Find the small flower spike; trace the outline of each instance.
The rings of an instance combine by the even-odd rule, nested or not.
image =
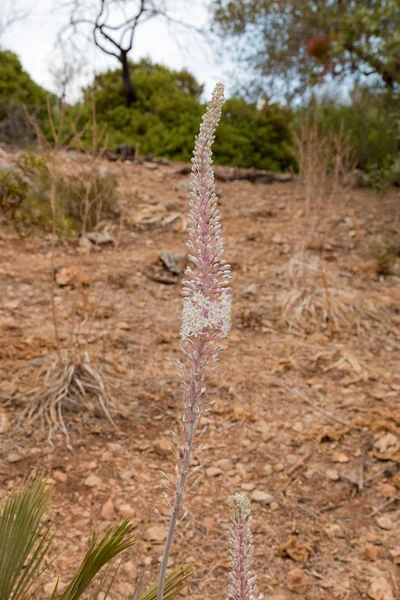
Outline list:
[[[172,509],[164,551],[161,563],[157,600],[163,600],[164,589],[168,559],[176,528],[187,513],[179,518],[187,489],[187,481],[199,468],[191,469],[191,461],[201,448],[198,441],[205,429],[199,431],[201,416],[204,409],[205,380],[208,368],[214,369],[220,352],[219,341],[228,335],[231,324],[230,265],[223,258],[224,252],[219,213],[215,191],[211,149],[217,125],[220,119],[224,97],[224,86],[219,83],[215,88],[202,121],[199,134],[196,138],[192,166],[189,218],[188,223],[189,239],[188,244],[192,266],[187,268],[183,291],[184,296],[181,331],[183,360],[179,363],[183,394],[183,412],[180,435],[176,443],[176,464],[177,485],[173,504],[167,499],[167,505]],[[199,481],[197,477],[191,487]]]
[[[253,559],[253,538],[251,530],[251,526],[252,520],[250,508],[250,501],[246,495],[237,493],[229,498],[228,503],[231,509],[231,519],[230,534],[231,534],[229,555],[230,567],[228,591],[228,595],[227,600],[262,600],[264,596],[261,594],[255,597],[256,584],[255,586],[256,577],[251,570]]]

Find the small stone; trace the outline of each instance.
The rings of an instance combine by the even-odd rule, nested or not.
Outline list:
[[[281,463],[278,463],[273,466],[273,471],[276,472],[280,472],[284,470],[286,466]]]
[[[375,545],[371,544],[367,544],[365,548],[365,553],[368,559],[372,561],[376,561],[379,555],[379,547]]]
[[[297,433],[302,433],[304,430],[304,424],[299,421],[292,426],[292,430]]]
[[[255,501],[263,504],[270,505],[273,500],[273,497],[268,493],[261,490],[255,490],[251,495],[251,499]]]
[[[153,446],[156,453],[160,456],[168,456],[171,454],[170,445],[166,440],[162,439],[158,439],[154,442]]]
[[[256,484],[248,482],[250,483],[243,483],[241,487],[243,491],[248,491],[246,492],[253,491],[255,489],[255,485]]]
[[[128,504],[122,504],[118,506],[118,510],[121,515],[124,519],[132,519],[134,516],[135,512],[132,506]]]
[[[312,479],[312,478],[314,475],[314,471],[311,467],[304,472],[304,477],[308,480]]]
[[[325,473],[328,479],[332,481],[338,481],[340,478],[338,471],[334,469],[327,469]]]
[[[268,475],[272,474],[273,470],[273,469],[272,465],[267,463],[268,464],[265,464],[263,468],[264,472]]]
[[[283,244],[287,241],[279,234],[277,234],[272,238],[272,242],[276,244]]]
[[[259,286],[254,283],[249,285],[243,290],[241,294],[243,298],[247,299],[252,300],[256,299],[259,293]]]
[[[100,460],[103,462],[108,462],[112,460],[113,460],[113,456],[109,451],[105,450],[102,454]]]
[[[117,442],[109,442],[108,444],[107,442],[107,447],[108,451],[115,455],[118,455],[122,453],[123,447],[121,443]]]
[[[133,560],[129,560],[127,561],[123,561],[122,564],[122,569],[128,576],[131,581],[133,581],[136,579],[137,569],[135,564]]]
[[[146,169],[150,170],[154,170],[158,169],[158,164],[153,162],[144,162],[143,165]]]
[[[208,529],[215,529],[216,525],[216,519],[213,517],[205,517],[204,519],[203,517],[202,524]]]
[[[279,509],[279,505],[276,501],[272,501],[274,502],[271,502],[270,507],[271,511],[275,511]]]
[[[101,509],[101,517],[109,521],[113,519],[115,515],[114,504],[112,498],[109,498],[104,504]]]
[[[338,538],[342,538],[346,537],[340,525],[336,524],[332,524],[325,528],[325,531],[329,537],[333,538],[337,537]]]
[[[10,452],[12,453],[8,454],[6,459],[8,463],[16,463],[22,460],[23,460],[24,456],[16,452]]]
[[[88,487],[101,487],[103,484],[103,480],[102,482],[101,478],[94,474],[90,474],[85,480],[84,484]]]
[[[368,590],[368,596],[373,600],[394,600],[394,596],[393,594],[392,587],[385,577],[382,576],[377,578],[372,581],[370,586]]]
[[[373,532],[367,532],[365,536],[366,541],[369,542],[373,543],[377,541],[378,540],[378,536]]]
[[[64,287],[68,286],[73,287],[86,287],[90,285],[90,281],[88,275],[76,266],[62,266],[55,268],[55,281],[59,287]]]
[[[65,473],[59,470],[55,470],[53,473],[53,478],[57,481],[64,483],[67,481],[68,477]]]
[[[309,581],[309,577],[307,575],[301,568],[296,568],[291,570],[288,574],[288,590],[292,591],[302,595],[306,593],[308,588]]]
[[[389,552],[395,564],[398,565],[400,564],[400,546],[398,546],[396,547],[391,549],[390,552]]]
[[[398,437],[392,433],[387,433],[380,437],[374,445],[374,447],[379,453],[387,455],[391,455],[398,451],[400,444]]]
[[[223,474],[223,471],[219,468],[215,467],[211,466],[213,467],[209,467],[206,469],[206,473],[207,477],[216,477]]]
[[[346,454],[339,452],[335,452],[332,456],[332,461],[336,463],[345,463],[349,462],[349,458]]]
[[[133,472],[129,471],[125,471],[120,474],[120,478],[125,481],[128,481],[133,478]]]
[[[392,529],[393,525],[392,521],[388,514],[386,514],[376,518],[376,522],[377,524],[381,529],[388,530]]]
[[[93,248],[93,245],[91,241],[85,236],[80,236],[79,241],[79,246],[86,249],[90,249],[89,250]]]
[[[215,466],[220,468],[225,472],[231,470],[233,466],[232,461],[226,458],[224,458],[217,461],[215,461]]]
[[[396,497],[397,493],[397,490],[393,485],[386,483],[381,486],[380,490],[383,496],[387,498],[391,498]]]
[[[166,528],[160,525],[155,525],[146,530],[144,534],[144,538],[148,541],[152,541],[161,543],[165,541],[167,533],[167,532]]]

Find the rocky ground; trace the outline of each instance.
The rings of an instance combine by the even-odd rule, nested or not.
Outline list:
[[[376,238],[400,230],[399,191],[393,190],[383,197],[362,189],[334,197],[314,208],[312,232],[304,221],[304,196],[297,181],[257,185],[248,181],[218,182],[227,257],[233,269],[234,325],[216,373],[208,381],[208,395],[216,404],[203,420],[209,427],[203,441],[208,447],[200,455],[202,482],[187,496],[190,526],[175,540],[169,566],[191,563],[195,571],[188,594],[194,599],[225,599],[227,586],[228,495],[244,490],[251,497],[254,520],[255,566],[261,591],[270,599],[357,599],[390,600],[400,597],[400,372],[400,280],[394,264],[392,276],[379,276],[368,249]],[[32,400],[29,391],[43,389],[43,375],[57,357],[51,303],[52,280],[51,235],[19,235],[5,225],[0,232],[0,432],[0,494],[3,498],[29,474],[43,472],[56,487],[49,519],[58,526],[52,553],[57,556],[44,580],[67,582],[95,531],[100,532],[127,517],[133,520],[137,544],[126,552],[111,599],[124,598],[145,565],[148,583],[156,578],[166,527],[152,508],[162,509],[162,470],[173,474],[174,460],[166,447],[171,431],[179,428],[181,399],[174,360],[179,357],[179,332],[181,305],[181,271],[185,261],[186,222],[188,179],[172,164],[124,164],[123,179],[118,162],[102,166],[120,175],[122,222],[106,229],[113,241],[107,244],[67,239],[55,247],[54,266],[58,268],[54,290],[59,339],[66,348],[79,338],[116,404],[115,429],[99,410],[91,417],[83,407],[65,413],[71,450],[62,431],[53,430],[52,445],[47,442],[48,428],[22,422],[16,434],[10,435],[16,419]],[[323,260],[294,303],[288,265],[306,231],[309,260]],[[38,599],[49,598],[49,584],[38,592]],[[73,287],[75,277],[82,277],[84,286]],[[77,168],[72,155],[66,168]],[[62,266],[77,268],[66,274]]]

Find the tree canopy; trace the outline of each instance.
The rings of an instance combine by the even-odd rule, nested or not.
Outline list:
[[[203,88],[189,72],[170,70],[163,66],[144,60],[137,64],[131,63],[130,67],[137,86],[137,101],[128,108],[120,91],[121,84],[118,70],[112,70],[96,76],[92,85],[85,90],[86,110],[91,106],[89,100],[95,103],[98,124],[107,126],[110,146],[127,142],[138,149],[140,154],[162,155],[176,160],[189,161],[192,155],[193,139],[197,131],[204,107],[201,100]],[[232,98],[225,101],[222,119],[217,132],[214,150],[216,163],[242,167],[255,167],[276,170],[282,170],[294,165],[290,147],[290,128],[291,112],[277,105],[266,102],[261,108],[240,98]]]
[[[0,50],[0,105],[2,106],[19,103],[23,103],[32,106],[41,106],[46,104],[46,98],[47,92],[32,80],[28,73],[24,70],[19,59],[12,51]]]
[[[327,77],[340,78],[351,76],[359,79],[370,78],[380,82],[384,88],[400,88],[400,13],[399,0],[213,0],[213,19],[216,31],[224,37],[232,53],[248,67],[253,68],[256,76],[267,88],[277,81],[285,83],[287,93],[292,95],[320,82]]]

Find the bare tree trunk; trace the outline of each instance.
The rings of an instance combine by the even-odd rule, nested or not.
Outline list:
[[[134,84],[132,80],[127,52],[121,51],[120,57],[120,61],[122,66],[122,76],[124,89],[126,100],[126,106],[129,107],[137,101],[137,97],[136,90]]]

